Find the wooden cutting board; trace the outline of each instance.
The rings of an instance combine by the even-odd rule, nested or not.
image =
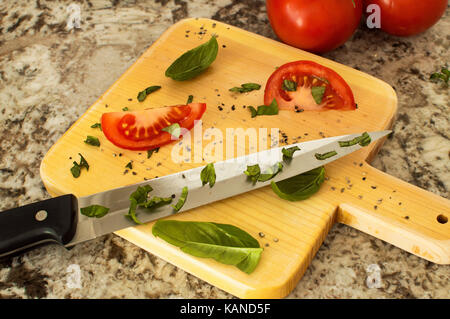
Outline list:
[[[199,166],[206,163],[173,163],[171,155],[174,144],[163,147],[148,160],[146,152],[128,151],[113,146],[100,131],[89,126],[99,121],[103,112],[119,111],[124,107],[134,110],[186,103],[188,95],[194,95],[194,102],[207,102],[207,110],[203,118],[203,131],[211,127],[220,128],[224,135],[226,128],[269,128],[279,128],[288,138],[288,144],[324,137],[391,128],[396,113],[397,99],[394,90],[387,84],[373,77],[348,67],[246,31],[216,21],[205,19],[186,19],[172,26],[105,92],[47,153],[41,164],[41,177],[49,193],[53,196],[69,193],[82,196]],[[277,298],[286,296],[298,283],[333,224],[337,222],[344,223],[433,262],[443,264],[450,264],[450,201],[394,178],[371,167],[368,163],[382,145],[381,141],[326,166],[326,180],[318,193],[309,199],[301,202],[290,202],[280,199],[268,187],[218,202],[171,217],[178,220],[210,221],[238,226],[257,238],[264,249],[259,265],[250,276],[232,266],[224,265],[213,260],[193,257],[184,253],[151,234],[152,223],[115,232],[120,236],[196,276],[236,296],[243,298]],[[280,111],[279,116],[263,116],[252,119],[246,105],[262,105],[265,82],[277,66],[296,60],[312,60],[334,69],[349,83],[354,93],[358,108],[354,111],[302,112]],[[219,51],[216,61],[200,76],[190,81],[178,82],[164,76],[165,69],[182,53],[208,40],[213,33],[218,35]],[[71,176],[70,169],[74,160],[79,161],[78,153],[82,154],[90,165],[89,172],[83,171],[78,180]],[[233,94],[227,89],[248,82],[261,83],[261,90],[243,94]],[[141,103],[136,100],[137,93],[150,85],[161,85],[162,89],[154,93]],[[83,143],[87,135],[98,136],[102,145],[98,148]],[[125,165],[133,160],[133,169],[125,174]],[[204,137],[203,146],[212,143]]]

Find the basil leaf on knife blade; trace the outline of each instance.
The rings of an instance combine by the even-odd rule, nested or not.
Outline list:
[[[91,205],[86,207],[80,208],[80,210],[81,214],[87,216],[87,217],[91,217],[100,218],[104,216],[109,212],[109,208],[99,205]]]
[[[129,198],[130,202],[129,212],[126,216],[130,218],[137,224],[144,224],[138,220],[136,214],[136,210],[138,206],[138,205],[142,204],[146,202],[148,198],[148,193],[152,191],[153,190],[151,186],[147,185],[143,186],[139,186],[136,191],[131,194]]]
[[[188,192],[188,187],[184,186],[186,187],[183,187],[182,192],[178,201],[175,205],[172,205],[172,206],[176,213],[177,212],[182,208],[187,198]]]
[[[273,178],[282,170],[283,166],[281,163],[277,163],[259,175],[257,180],[260,182],[264,182],[269,180]]]
[[[355,138],[351,140],[347,141],[339,141],[340,148],[341,147],[347,147],[352,146],[358,144],[363,147],[368,145],[371,143],[371,139],[369,134],[366,132],[365,131],[362,135]]]
[[[200,177],[202,182],[202,186],[209,183],[209,186],[212,187],[214,186],[216,179],[216,175],[214,165],[213,163],[210,163],[206,165],[201,172]]]
[[[288,149],[284,148],[282,149],[283,159],[285,162],[289,162],[293,158],[293,154],[297,151],[298,151],[301,149],[297,146],[293,146],[295,147],[286,148]]]
[[[197,257],[206,258],[212,258],[217,261],[229,265],[234,265],[242,271],[248,274],[252,273],[258,264],[263,250],[256,239],[246,232],[236,227],[231,225],[208,222],[176,221],[177,220],[158,220],[151,229],[154,236],[159,237],[167,242],[180,248],[184,252]]]
[[[320,187],[324,181],[325,177],[325,170],[323,166],[307,172],[292,177],[278,182],[271,182],[272,189],[280,198],[285,199],[291,201],[295,201],[304,200],[308,198],[318,191]]]
[[[213,35],[209,41],[197,47],[186,52],[174,61],[165,72],[166,76],[178,81],[182,81],[191,79],[200,74],[212,64],[216,58],[218,51],[218,43],[215,37]]]

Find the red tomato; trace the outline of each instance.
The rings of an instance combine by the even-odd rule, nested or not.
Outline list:
[[[447,8],[448,0],[365,0],[364,1],[365,12],[367,12],[367,6],[374,3],[380,7],[381,29],[388,33],[399,36],[408,36],[420,33],[426,30],[435,24],[441,17]]]
[[[319,53],[330,51],[346,42],[351,36],[360,24],[362,13],[362,0],[267,0],[266,4],[269,21],[276,35],[284,42],[295,47],[309,51]]]
[[[150,150],[171,142],[171,133],[161,130],[171,125],[177,123],[183,128],[190,130],[194,125],[194,121],[201,118],[206,109],[206,104],[202,103],[192,103],[187,105],[180,105],[137,111],[116,112],[104,113],[101,119],[101,126],[105,135],[110,142],[119,147],[132,150]]]
[[[272,74],[266,83],[264,101],[265,105],[269,105],[275,98],[280,109],[291,110],[299,112],[303,110],[321,111],[332,110],[354,110],[356,107],[352,90],[342,77],[334,71],[326,67],[311,61],[295,61],[281,66]],[[325,87],[322,100],[320,104],[317,103],[312,94],[312,87]],[[285,80],[296,82],[296,87],[295,91],[285,90],[283,84]]]

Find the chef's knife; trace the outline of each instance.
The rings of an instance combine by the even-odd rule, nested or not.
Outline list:
[[[203,186],[200,177],[201,170],[205,167],[199,167],[135,184],[114,189],[79,198],[69,194],[11,209],[0,213],[0,257],[20,252],[44,243],[55,242],[68,247],[136,224],[125,216],[128,212],[130,204],[129,196],[140,186],[150,185],[153,190],[150,195],[165,197],[179,196],[183,187],[188,186],[188,197],[182,209],[177,213],[266,186],[272,181],[277,182],[308,171],[338,159],[364,147],[357,143],[347,143],[344,148],[339,143],[350,141],[363,135],[361,133],[314,140],[266,150],[260,152],[215,163],[216,181],[214,187]],[[262,172],[283,161],[282,149],[297,146],[300,150],[293,154],[292,160],[284,164],[284,168],[271,181],[252,183],[244,173],[248,165],[259,164]],[[141,222],[145,223],[175,214],[171,205],[167,205],[150,211],[140,208],[136,211]],[[110,209],[108,214],[100,218],[87,217],[80,213],[80,209],[91,205],[101,205]],[[388,135],[390,130],[368,133],[372,142]],[[318,160],[315,154],[328,154],[333,156]]]

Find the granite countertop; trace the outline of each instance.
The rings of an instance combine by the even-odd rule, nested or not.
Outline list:
[[[271,38],[276,38],[267,20],[264,0],[157,0],[153,1],[87,0],[74,2],[80,7],[81,21],[71,20],[72,30],[67,31],[70,1],[35,1],[1,1],[0,6],[0,160],[0,211],[49,197],[39,177],[40,161],[50,147],[93,102],[174,22],[187,17],[204,17],[219,20]],[[393,136],[385,144],[373,162],[374,166],[394,176],[447,198],[450,193],[450,138],[449,89],[428,80],[429,75],[450,62],[450,9],[440,22],[424,34],[408,38],[392,37],[380,31],[361,27],[344,46],[323,56],[368,73],[387,82],[396,89],[399,100],[399,110]],[[187,273],[115,235],[111,234],[77,246],[70,250],[55,245],[42,247],[13,258],[0,260],[0,298],[233,298],[229,294]],[[450,298],[450,266],[433,264],[382,241],[343,225],[334,225],[303,278],[287,298]],[[367,286],[366,279],[371,276],[370,270],[379,266],[380,276],[377,287]],[[78,268],[81,274],[80,283],[72,280]]]

